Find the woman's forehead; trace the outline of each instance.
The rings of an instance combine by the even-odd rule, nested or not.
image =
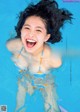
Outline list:
[[[29,25],[27,26],[32,25],[34,25],[38,27],[45,27],[46,25],[46,24],[45,20],[38,16],[31,16],[27,18],[26,19],[24,25]]]

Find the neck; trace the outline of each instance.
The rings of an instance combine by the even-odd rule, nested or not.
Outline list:
[[[34,57],[39,56],[41,56],[41,54],[44,48],[44,44],[40,49],[32,54],[30,54]]]

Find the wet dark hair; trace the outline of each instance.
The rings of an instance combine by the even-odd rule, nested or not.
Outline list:
[[[31,16],[37,16],[43,19],[44,20],[45,20],[47,32],[49,34],[51,34],[51,36],[49,40],[48,41],[48,42],[53,43],[59,42],[62,38],[60,28],[63,27],[64,23],[67,21],[71,23],[72,15],[68,10],[64,9],[59,9],[58,7],[58,3],[54,0],[41,0],[40,2],[34,5],[35,4],[30,4],[24,11],[20,12],[19,20],[16,27],[15,28],[17,34],[16,38],[21,38],[21,33],[20,31],[22,27],[23,26],[26,19]]]

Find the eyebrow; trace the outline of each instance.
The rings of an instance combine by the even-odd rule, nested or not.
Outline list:
[[[22,26],[29,26],[31,25],[25,24]]]
[[[35,27],[43,30],[44,29],[40,26],[37,26]],[[23,26],[27,26],[32,27],[28,24],[24,24]]]

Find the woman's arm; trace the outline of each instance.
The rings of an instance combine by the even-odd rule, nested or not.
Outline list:
[[[20,50],[22,47],[22,43],[20,38],[16,38],[18,39],[11,39],[7,41],[6,45],[9,51],[11,51],[13,53],[17,52],[15,51],[20,51]]]

